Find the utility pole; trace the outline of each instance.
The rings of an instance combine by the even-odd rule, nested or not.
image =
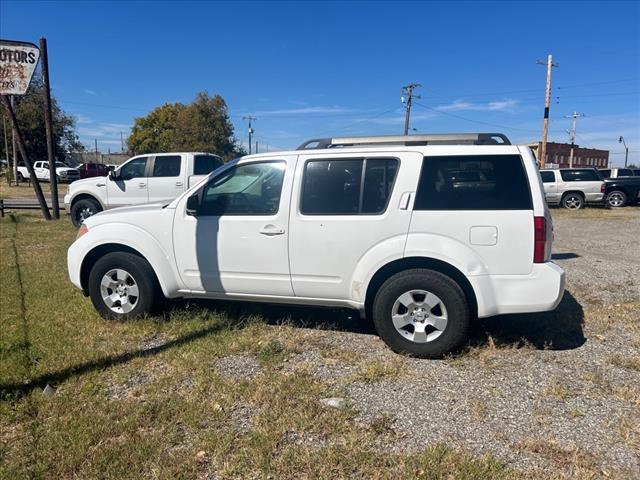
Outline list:
[[[124,153],[124,145],[123,134],[121,130],[120,134],[121,140],[121,153]]]
[[[98,161],[98,150],[97,139],[94,139],[95,145],[95,153],[96,163],[100,163]]]
[[[575,145],[576,128],[577,118],[584,117],[584,114],[575,112],[571,115],[564,116],[567,118],[572,118],[572,129],[568,133],[570,134],[571,142],[571,147],[569,161],[569,168],[573,168],[574,149]]]
[[[53,126],[49,74],[47,43],[46,38],[40,38],[41,66],[41,71],[44,88],[45,123],[47,150],[47,154],[49,165],[49,172],[50,188],[52,199],[52,214],[54,219],[60,219],[58,192],[58,186],[54,152]]]
[[[544,62],[539,60],[535,63],[545,65],[546,63],[547,69],[546,81],[545,102],[542,141],[541,143],[539,160],[540,162],[540,168],[544,168],[546,160],[547,139],[548,135],[549,114],[551,91],[551,75],[552,67],[558,67],[558,64],[554,64],[553,61],[552,54],[549,54],[546,62]]]
[[[406,108],[404,131],[404,136],[408,135],[409,128],[410,116],[412,104],[412,100],[414,96],[413,91],[416,88],[421,87],[421,84],[415,83],[411,83],[402,87],[403,97],[402,95],[401,99],[404,105],[405,101],[405,95],[406,97],[406,101],[405,110]],[[420,98],[421,96],[415,95],[416,98]]]
[[[252,133],[253,135],[252,122],[256,120],[257,120],[257,118],[253,116],[242,116],[243,120],[248,120],[248,136],[249,142],[248,140],[249,146],[249,152],[247,153],[251,154],[252,152]]]
[[[255,146],[255,152],[257,155],[258,151],[258,142],[256,139]]]
[[[625,140],[623,136],[620,136],[619,139],[619,143],[621,143],[624,145],[625,149],[625,161],[624,165],[626,169],[627,166],[628,160],[628,152],[629,150],[626,144]]]

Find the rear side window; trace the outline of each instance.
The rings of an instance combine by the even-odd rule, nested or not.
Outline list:
[[[605,169],[607,170],[600,170],[600,174],[601,174],[603,178],[610,178],[611,176],[611,170],[609,169]]]
[[[175,177],[180,175],[182,157],[179,155],[172,155],[168,156],[159,156],[155,157],[154,165],[153,170],[153,177]]]
[[[532,210],[532,202],[527,178],[520,155],[475,155],[468,156],[424,157],[415,203],[413,210]]]
[[[633,173],[631,169],[619,169],[618,172],[618,177],[622,177],[633,176]]]
[[[601,181],[599,174],[593,169],[574,169],[572,170],[561,170],[561,176],[563,181],[567,182],[590,181]]]
[[[384,212],[391,194],[398,167],[398,160],[386,158],[370,158],[368,159],[352,159],[318,160],[308,161],[305,166],[301,206],[301,213],[308,215],[343,215],[376,214]]]
[[[210,173],[217,168],[223,164],[222,160],[218,157],[210,155],[195,155],[194,160],[194,175],[206,175]]]
[[[541,171],[540,173],[543,183],[551,183],[555,182],[555,173],[551,171]]]
[[[634,174],[634,176],[640,176],[640,169],[636,169],[638,170],[633,170]]]

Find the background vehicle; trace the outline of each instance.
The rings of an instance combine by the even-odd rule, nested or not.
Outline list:
[[[106,176],[89,178],[75,182],[70,187],[64,199],[65,208],[71,215],[72,221],[77,227],[88,217],[103,210],[123,206],[157,202],[168,203],[224,163],[219,156],[206,153],[177,153],[147,154],[133,157]]]
[[[129,318],[151,311],[158,297],[199,297],[352,307],[371,317],[381,338],[395,351],[422,357],[438,357],[459,347],[465,339],[472,318],[511,313],[543,311],[555,308],[564,293],[564,272],[550,260],[553,231],[534,157],[528,147],[511,146],[502,134],[502,145],[494,139],[498,134],[461,134],[329,139],[319,141],[316,149],[305,144],[295,151],[252,155],[227,164],[168,205],[156,204],[118,209],[88,218],[68,252],[68,266],[71,282],[90,296],[97,310],[107,318]]]
[[[95,163],[85,163],[76,168],[79,170],[80,178],[89,178],[99,176],[106,176],[110,170],[107,165],[103,164]]]
[[[640,200],[640,177],[634,177],[624,177],[605,180],[605,202],[607,206],[616,208],[636,203]]]
[[[640,169],[622,168],[611,168],[609,169],[600,169],[599,171],[604,179],[615,178],[627,177],[640,176]]]
[[[541,170],[540,174],[543,184],[547,203],[551,205],[558,205],[568,209],[578,209],[582,208],[587,204],[598,204],[602,202],[604,195],[604,182],[597,170],[593,168],[575,168],[571,169],[555,169]]]
[[[55,162],[55,169],[59,182],[72,182],[79,179],[80,177],[78,170],[70,167],[61,162]],[[33,164],[35,176],[42,181],[49,181],[50,179],[49,161],[38,161]],[[29,173],[27,167],[23,164],[17,166],[19,180],[23,181],[29,178]]]

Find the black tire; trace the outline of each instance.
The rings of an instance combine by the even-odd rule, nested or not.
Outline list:
[[[144,259],[134,254],[126,252],[113,252],[105,255],[96,262],[92,268],[89,276],[88,285],[89,294],[94,306],[103,318],[115,320],[125,320],[143,316],[155,311],[163,296],[154,272],[149,263]],[[125,272],[131,278],[133,285],[137,286],[137,296],[128,296],[128,303],[134,307],[129,311],[116,312],[103,300],[102,281],[106,274],[115,269]],[[106,292],[115,292],[115,289],[110,289]],[[118,302],[115,303],[114,308],[118,308]]]
[[[564,195],[561,202],[562,207],[566,209],[580,209],[584,208],[585,201],[582,195],[578,193],[569,193]]]
[[[372,307],[373,321],[378,334],[381,338],[394,352],[421,358],[440,358],[445,355],[457,351],[464,343],[468,334],[470,319],[469,307],[464,293],[460,286],[448,276],[432,270],[424,269],[412,269],[395,274],[386,280],[376,294]],[[393,310],[397,300],[406,292],[420,290],[433,293],[440,299],[445,308],[448,319],[445,327],[436,339],[420,343],[411,340],[402,335],[394,325],[392,320]]]
[[[78,200],[72,204],[71,211],[71,219],[74,226],[80,227],[84,220],[85,219],[103,210],[100,205],[96,200],[86,198]]]
[[[17,176],[18,181],[23,182],[25,181],[25,179],[22,173],[18,171]]]
[[[618,208],[626,206],[628,202],[627,194],[623,191],[619,190],[615,190],[608,193],[606,199],[606,203],[608,207],[614,208]]]

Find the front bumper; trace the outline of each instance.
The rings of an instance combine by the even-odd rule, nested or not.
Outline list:
[[[495,315],[519,313],[529,313],[547,311],[555,309],[563,298],[565,287],[565,271],[552,261],[533,265],[531,273],[527,275],[485,275],[468,277],[476,293],[479,317],[487,317]]]

